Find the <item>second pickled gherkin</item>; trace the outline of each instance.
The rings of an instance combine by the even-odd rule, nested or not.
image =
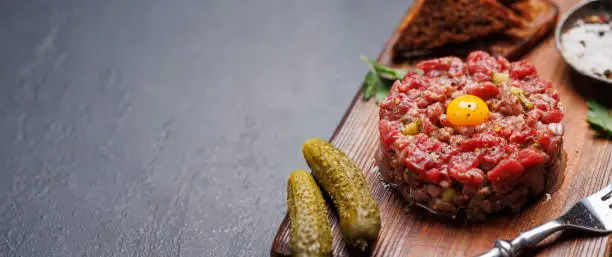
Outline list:
[[[347,244],[350,248],[362,251],[367,251],[377,238],[381,225],[378,205],[371,195],[370,191],[362,172],[348,156],[325,140],[313,138],[306,141],[303,146],[303,150],[304,156],[316,180],[323,189],[331,198],[338,212],[340,226]]]
[[[303,170],[296,170],[291,175],[288,182],[287,191],[287,206],[291,224],[291,233],[290,242],[293,256],[300,257],[324,257],[331,256],[332,250],[332,243],[331,230],[323,197],[316,183],[309,173]]]

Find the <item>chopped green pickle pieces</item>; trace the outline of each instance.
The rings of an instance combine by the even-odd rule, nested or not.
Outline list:
[[[507,73],[503,73],[493,72],[492,75],[492,82],[497,85],[502,84],[507,82],[509,78],[509,74]]]
[[[457,195],[457,193],[454,189],[450,188],[447,188],[442,194],[442,199],[444,202],[448,202],[450,203],[454,202],[455,199]]]
[[[510,87],[510,92],[517,97],[518,97],[524,107],[528,109],[533,109],[534,105],[525,95],[525,91],[522,89],[515,87]]]
[[[418,118],[403,127],[402,132],[405,135],[415,135],[423,131],[423,126],[422,122],[420,118]]]

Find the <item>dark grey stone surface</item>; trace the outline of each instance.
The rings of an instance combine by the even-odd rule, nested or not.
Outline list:
[[[301,142],[310,137],[329,137],[347,108],[368,67],[358,59],[361,53],[375,58],[411,1],[309,0],[246,1],[150,0],[72,0],[8,0],[0,3],[0,256],[267,256],[277,227],[285,214],[286,179],[292,170],[305,167],[300,150]]]

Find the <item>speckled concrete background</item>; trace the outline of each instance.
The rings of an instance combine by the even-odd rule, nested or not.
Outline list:
[[[382,1],[337,0],[296,1],[290,0],[232,1],[164,0],[29,0],[0,1],[0,200],[0,256],[267,256],[277,227],[285,213],[286,178],[293,169],[305,167],[300,150],[301,142],[310,137],[329,137],[345,112],[368,67],[358,59],[361,54],[375,58],[411,1],[388,0]]]

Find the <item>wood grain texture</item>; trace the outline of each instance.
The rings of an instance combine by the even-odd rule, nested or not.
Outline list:
[[[468,222],[435,217],[419,209],[407,208],[395,192],[384,187],[373,158],[379,138],[377,128],[378,108],[372,101],[368,102],[363,101],[359,92],[330,141],[347,153],[363,170],[373,195],[380,205],[382,228],[371,256],[473,256],[491,248],[496,239],[512,239],[522,230],[528,229],[561,215],[567,208],[577,201],[597,191],[612,182],[612,148],[608,140],[596,137],[586,122],[586,99],[596,98],[605,103],[612,103],[612,99],[606,86],[579,76],[563,62],[554,45],[554,39],[550,37],[536,47],[523,58],[535,65],[540,77],[551,80],[567,110],[563,122],[566,127],[563,149],[566,155],[563,179],[548,201],[543,197],[526,207],[520,213],[514,214],[503,213],[493,217],[484,222]],[[572,232],[565,232],[557,236],[557,240],[543,247],[526,252],[525,256],[611,256],[612,237]],[[288,245],[289,233],[289,221],[286,216],[280,226],[271,249],[271,256],[289,256],[291,252]],[[330,218],[332,229],[334,256],[348,256],[335,214],[330,209]],[[561,10],[567,10],[575,1],[556,1]]]

